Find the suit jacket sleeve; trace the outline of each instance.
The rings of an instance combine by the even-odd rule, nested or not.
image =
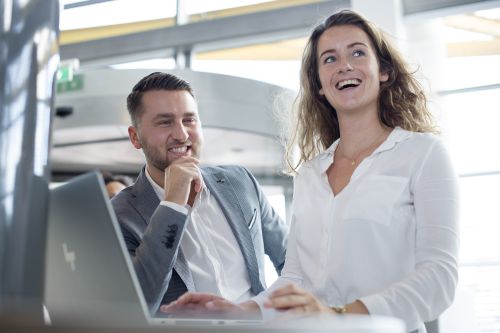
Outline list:
[[[274,266],[278,274],[281,275],[281,271],[284,265],[287,245],[288,228],[286,224],[271,206],[257,181],[249,171],[245,169],[245,170],[255,187],[259,201],[260,206],[262,230],[262,235],[264,243],[264,252],[268,255]]]
[[[127,248],[131,256],[136,273],[151,314],[155,314],[160,305],[163,297],[168,288],[171,279],[173,266],[176,260],[182,236],[188,216],[164,205],[158,205],[148,222],[135,210],[131,204],[120,204],[120,199],[125,197],[117,195],[116,200],[112,200],[123,234]]]

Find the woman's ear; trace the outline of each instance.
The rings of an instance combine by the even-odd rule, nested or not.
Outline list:
[[[390,75],[388,70],[384,70],[386,71],[381,71],[379,75],[379,82],[386,82],[390,79],[389,78]]]

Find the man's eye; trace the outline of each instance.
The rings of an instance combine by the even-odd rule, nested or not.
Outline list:
[[[192,123],[196,122],[196,118],[186,118],[185,120],[184,118],[184,123]]]

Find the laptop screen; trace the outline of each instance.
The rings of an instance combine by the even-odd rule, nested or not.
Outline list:
[[[51,189],[50,198],[46,268],[45,303],[52,323],[96,325],[103,326],[145,326],[149,321],[146,304],[111,205],[106,192],[101,174],[97,170],[77,177],[58,187]]]

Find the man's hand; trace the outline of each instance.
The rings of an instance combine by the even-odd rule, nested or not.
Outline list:
[[[166,313],[190,313],[203,312],[244,313],[244,309],[238,305],[231,302],[217,295],[206,293],[191,293],[187,292],[176,300],[167,305],[160,306],[160,311]]]
[[[196,193],[199,193],[202,189],[203,181],[199,167],[199,160],[192,157],[184,157],[174,160],[165,170],[165,181],[164,185],[165,191],[165,200],[184,206],[189,202],[192,205]],[[194,193],[190,193],[193,189]]]

